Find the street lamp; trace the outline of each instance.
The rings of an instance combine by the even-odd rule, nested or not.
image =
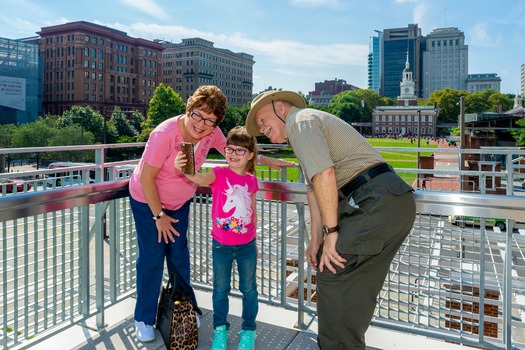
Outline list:
[[[465,115],[464,96],[461,96],[459,101],[460,105],[460,118],[459,122],[460,126],[460,160],[459,169],[460,171],[464,170],[465,160],[465,156],[463,152],[462,153],[462,149],[464,149],[465,143]],[[463,192],[464,188],[464,181],[463,174],[461,174],[460,177],[460,191]]]
[[[419,150],[420,146],[421,126],[421,109],[419,109],[417,110],[418,116],[418,120],[417,124],[418,132],[418,143],[417,145],[418,149],[418,153],[417,160],[418,170],[420,167],[420,154]]]

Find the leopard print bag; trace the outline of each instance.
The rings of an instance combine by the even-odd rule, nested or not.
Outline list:
[[[157,313],[156,327],[160,332],[164,341],[165,345],[168,350],[193,350],[197,348],[198,344],[198,332],[195,312],[202,313],[198,307],[194,305],[191,301],[178,290],[175,284],[174,275],[171,275],[166,287],[162,287]]]

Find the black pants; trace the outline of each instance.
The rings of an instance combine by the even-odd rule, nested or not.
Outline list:
[[[392,260],[405,239],[412,229],[415,218],[415,202],[412,192],[412,188],[393,172],[388,172],[378,176],[359,188],[350,196],[339,201],[338,208],[338,223],[340,228],[337,244],[337,252],[347,260],[344,268],[335,267],[337,271],[335,275],[327,269],[323,272],[317,272],[318,340],[322,349],[331,350],[365,349],[364,335],[369,326],[375,309],[377,296],[383,285]],[[319,257],[322,252],[321,246]]]

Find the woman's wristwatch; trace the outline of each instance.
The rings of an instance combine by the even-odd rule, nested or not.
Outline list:
[[[152,219],[155,221],[159,220],[165,213],[165,209],[163,206],[159,214],[155,216],[152,216]]]

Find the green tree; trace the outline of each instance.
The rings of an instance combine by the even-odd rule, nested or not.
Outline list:
[[[480,113],[490,111],[491,107],[489,100],[490,96],[497,91],[490,89],[485,89],[484,91],[467,94],[465,97],[465,113]]]
[[[503,94],[495,91],[489,98],[490,110],[494,112],[498,112],[501,105],[501,110],[502,112],[507,111],[513,108],[514,100],[515,95]]]
[[[516,146],[520,147],[524,147],[525,145],[525,118],[522,118],[515,123],[523,128],[521,129],[514,129],[510,131],[513,137],[515,138],[516,142]]]
[[[144,115],[140,112],[140,111],[136,110],[132,113],[130,120],[129,120],[131,124],[135,129],[139,134],[142,130],[142,123],[144,123],[145,119]]]
[[[55,136],[58,132],[58,128],[48,125],[50,124],[40,117],[33,123],[22,124],[13,130],[12,141],[12,147],[16,148],[31,147],[44,147],[49,146],[49,140]]]
[[[0,148],[7,148],[11,147],[11,142],[14,131],[17,127],[15,124],[2,124],[4,125],[0,125]],[[0,173],[4,173],[6,170],[6,158],[5,154],[0,154]]]
[[[372,114],[374,110],[377,106],[386,106],[381,102],[394,103],[387,100],[383,100],[379,95],[379,94],[371,89],[361,89],[357,91],[357,95],[361,97],[362,120],[362,121],[367,122],[372,122]]]
[[[72,109],[65,112],[59,125],[60,128],[74,124],[78,124],[83,128],[84,132],[90,132],[95,136],[94,143],[104,143],[104,117],[96,111],[91,108],[92,107],[73,106]],[[116,135],[116,132],[108,132],[107,135]],[[116,140],[116,136],[112,138],[114,143]],[[110,130],[107,125],[106,129]]]
[[[459,103],[461,96],[467,96],[468,92],[464,90],[460,91],[448,88],[441,90],[437,90],[432,93],[430,97],[427,101],[427,105],[434,105],[440,108],[439,117],[441,123],[457,123],[460,112],[460,108]]]
[[[135,128],[130,121],[128,121],[126,114],[122,111],[121,111],[120,107],[116,107],[112,114],[111,119],[111,125],[115,127],[115,130],[118,141],[123,137],[128,137],[125,139],[129,140],[129,137],[136,138],[138,134],[137,130]]]
[[[173,89],[169,86],[165,87],[162,83],[157,86],[149,103],[148,115],[142,126],[143,129],[147,129],[154,128],[162,122],[167,119],[183,113],[185,112],[186,106],[180,95],[173,91]]]
[[[227,107],[224,120],[218,125],[225,135],[233,128],[236,126],[243,125],[245,124],[245,120],[249,110],[249,105],[247,105],[240,107],[229,106]]]
[[[11,147],[11,144],[12,136],[17,127],[15,124],[3,124],[1,125],[0,126],[0,148],[7,148]]]
[[[334,96],[331,102],[328,106],[332,114],[334,114],[348,123],[359,122],[364,121],[364,112],[361,106],[362,96],[359,95],[357,91],[347,90],[349,91],[344,91]]]

